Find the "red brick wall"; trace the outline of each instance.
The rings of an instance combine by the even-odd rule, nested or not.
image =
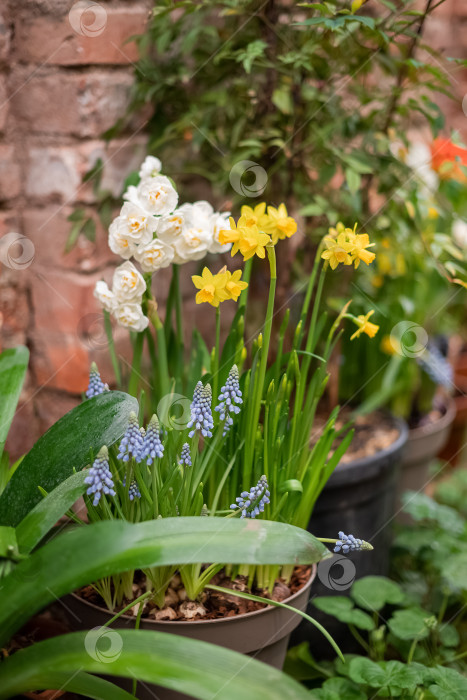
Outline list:
[[[93,286],[115,260],[107,249],[106,234],[98,227],[96,245],[82,238],[70,255],[63,254],[70,227],[67,217],[78,203],[92,213],[95,199],[91,188],[81,183],[82,176],[100,156],[107,164],[103,186],[119,195],[125,175],[139,164],[145,152],[144,118],[136,117],[126,136],[117,138],[108,149],[99,136],[124,113],[132,80],[132,62],[137,58],[134,44],[123,44],[126,38],[143,30],[152,0],[99,2],[97,14],[82,13],[83,3],[70,0],[11,0],[0,8],[0,235],[20,236],[22,244],[0,247],[0,305],[3,347],[24,343],[31,349],[30,371],[8,445],[13,455],[22,454],[49,425],[75,404],[86,385],[90,359],[105,363],[105,341],[101,332],[101,317],[92,296]],[[426,38],[429,44],[441,48],[448,56],[467,57],[467,0],[447,0],[426,24]],[[449,63],[442,68],[450,72],[457,100],[438,98],[451,123],[467,141],[467,117],[461,106],[467,90],[467,72]]]
[[[8,445],[14,456],[23,453],[46,428],[75,403],[86,386],[89,362],[102,354],[104,348],[99,313],[92,295],[94,285],[114,258],[107,247],[105,232],[98,228],[95,245],[81,237],[72,254],[64,255],[64,249],[70,227],[67,217],[78,203],[93,213],[94,195],[90,187],[81,183],[82,176],[100,156],[107,165],[103,185],[119,196],[125,176],[139,165],[145,153],[144,122],[142,116],[135,119],[126,136],[118,138],[108,148],[99,136],[125,112],[137,52],[134,44],[123,44],[127,38],[143,31],[151,3],[143,0],[123,2],[99,2],[96,15],[86,8],[90,3],[55,0],[12,0],[7,8],[3,2],[0,12],[0,234],[21,242],[0,248],[0,305],[3,348],[22,342],[31,349],[30,370]]]

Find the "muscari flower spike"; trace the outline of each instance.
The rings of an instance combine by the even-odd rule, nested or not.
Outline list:
[[[352,535],[345,535],[341,530],[339,533],[339,538],[336,542],[334,549],[335,554],[342,550],[342,554],[347,554],[351,551],[373,550],[373,546],[369,543],[363,540],[356,538]]]
[[[251,488],[249,492],[243,491],[240,496],[236,498],[236,504],[232,504],[229,508],[233,509],[240,508],[242,511],[240,518],[251,518],[253,519],[262,512],[264,512],[264,506],[270,502],[269,498],[270,494],[266,477],[264,474],[259,480],[256,485]]]
[[[136,498],[141,498],[141,493],[138,486],[136,481],[132,480],[129,487],[128,494],[129,500],[132,501]],[[126,476],[124,476],[123,481],[123,485],[125,488],[126,484]]]
[[[120,443],[119,449],[118,458],[125,462],[129,461],[131,457],[135,458],[138,462],[143,443],[143,436],[141,433],[138,420],[136,413],[131,412],[129,418],[129,424],[125,433]]]
[[[96,363],[93,362],[91,365],[89,377],[89,383],[88,388],[85,394],[88,399],[98,395],[105,392],[109,390],[109,386],[102,381]]]
[[[226,435],[233,423],[232,414],[238,414],[240,410],[239,406],[235,405],[243,403],[242,397],[242,393],[239,386],[239,373],[237,365],[234,364],[230,371],[225,385],[221,388],[221,392],[218,398],[220,403],[214,409],[219,412],[220,420],[225,421],[223,435]]]
[[[212,437],[213,419],[211,410],[212,392],[210,384],[204,386],[200,380],[195,388],[191,405],[191,418],[186,427],[193,429],[189,432],[189,437],[193,437],[196,430],[200,431],[204,437]]]
[[[164,447],[161,441],[160,434],[160,425],[157,417],[154,413],[148,425],[144,436],[142,446],[137,461],[141,463],[144,459],[149,467],[156,458],[162,458],[164,451]]]
[[[106,446],[103,446],[97,456],[84,481],[89,485],[87,492],[88,496],[94,494],[93,506],[97,506],[100,500],[102,493],[115,496],[114,484],[109,466],[108,455],[108,450]]]
[[[184,465],[187,466],[192,466],[192,463],[189,443],[185,442],[182,448],[180,458],[178,464],[182,466]]]

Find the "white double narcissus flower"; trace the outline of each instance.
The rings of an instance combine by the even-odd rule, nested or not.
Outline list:
[[[156,157],[148,155],[142,164],[139,173],[139,177],[142,179],[156,176],[160,173],[162,169],[162,165],[160,160]]]
[[[134,256],[141,265],[144,272],[154,272],[159,269],[167,267],[174,261],[174,251],[172,247],[159,238],[156,238],[143,246],[139,246]]]
[[[217,212],[211,215],[212,237],[212,242],[209,248],[209,253],[224,253],[229,251],[232,247],[232,243],[221,244],[219,241],[219,234],[221,230],[227,230],[231,229],[229,221],[230,212]]]
[[[212,227],[211,220],[213,213],[213,207],[207,202],[203,201],[199,201],[192,204],[183,204],[176,212],[183,217],[183,224],[180,233],[171,241],[175,251],[174,262],[182,264],[191,260],[198,260],[205,256],[212,242]]]
[[[178,201],[178,194],[168,178],[162,175],[143,179],[138,186],[135,193],[129,188],[132,199],[136,193],[138,204],[146,211],[154,215],[162,216],[171,213],[176,209]]]
[[[143,331],[148,327],[149,321],[147,317],[143,314],[142,309],[139,303],[127,302],[129,303],[122,303],[115,309],[114,314],[118,324],[123,327],[139,332]]]
[[[112,290],[119,304],[134,302],[140,304],[144,293],[146,289],[146,284],[142,275],[131,262],[127,261],[115,269],[113,280]]]
[[[185,218],[184,212],[180,208],[175,210],[172,214],[166,215],[159,219],[157,234],[158,238],[167,243],[172,245],[177,238],[181,234]]]
[[[109,228],[109,236],[108,240],[110,249],[115,253],[126,259],[128,259],[135,254],[138,245],[145,244],[152,240],[153,235],[157,228],[157,219],[146,212],[140,207],[130,202],[126,202],[123,206],[119,215],[112,223]]]
[[[115,295],[109,288],[105,281],[99,280],[95,286],[94,292],[94,296],[99,302],[104,309],[110,313],[114,312],[116,308],[118,303]]]

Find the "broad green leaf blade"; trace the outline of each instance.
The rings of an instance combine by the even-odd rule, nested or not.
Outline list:
[[[29,350],[23,346],[18,347],[5,350],[0,354],[0,457],[3,452],[6,440],[11,423],[14,416],[27,369],[29,357]]]
[[[103,628],[87,632],[79,632],[41,642],[20,651],[5,660],[0,667],[0,700],[5,700],[24,691],[44,686],[54,672],[71,676],[79,669],[92,673],[117,675],[163,686],[202,700],[211,700],[216,697],[226,700],[256,700],[265,696],[265,688],[269,700],[310,700],[309,692],[293,679],[272,667],[222,647],[168,633]],[[111,643],[111,659],[106,653]]]
[[[120,688],[111,680],[106,680],[81,671],[73,673],[69,670],[63,671],[48,670],[50,664],[46,659],[47,670],[41,674],[37,675],[37,668],[31,667],[21,669],[21,676],[18,680],[24,689],[27,677],[31,685],[27,689],[42,690],[47,690],[54,689],[66,691],[79,694],[82,698],[91,698],[97,700],[135,700],[134,696],[128,692]]]
[[[66,532],[56,537],[30,556],[3,580],[2,597],[9,604],[0,606],[0,644],[8,639],[33,614],[52,601],[80,587],[105,576],[137,568],[210,562],[241,564],[313,564],[330,555],[325,546],[304,530],[293,526],[272,521],[190,517],[178,517],[133,524],[122,521],[105,521]]]
[[[87,475],[87,471],[83,470],[74,474],[60,484],[34,507],[19,524],[16,529],[16,534],[19,550],[22,554],[29,554],[41,540],[57,522],[83,494],[87,487],[84,481]]]
[[[50,492],[73,473],[73,469],[79,471],[89,463],[90,449],[96,454],[102,445],[111,445],[123,435],[131,411],[138,412],[137,400],[124,393],[111,391],[85,401],[67,413],[42,436],[24,458],[10,480],[0,499],[0,525],[16,526],[42,498],[39,486]]]
[[[400,639],[410,641],[416,639],[418,640],[426,638],[429,634],[431,617],[430,613],[420,608],[415,607],[402,610],[397,610],[389,620],[388,625],[392,633]]]

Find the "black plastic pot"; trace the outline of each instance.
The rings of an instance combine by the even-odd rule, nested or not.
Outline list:
[[[409,432],[405,422],[394,417],[393,421],[399,430],[399,437],[388,448],[374,455],[337,466],[316,503],[308,528],[310,532],[320,537],[337,537],[340,530],[369,542],[375,547],[373,551],[356,552],[346,556],[341,554],[334,556],[333,560],[325,560],[318,565],[318,574],[313,590],[314,596],[347,595],[354,580],[369,575],[387,575],[389,571],[390,551],[395,512],[398,472]],[[349,643],[346,626],[319,611],[311,603],[307,612],[322,623],[343,647],[352,652],[354,645]],[[323,657],[335,655],[329,645],[318,644],[318,636],[314,627],[303,621],[292,637],[292,645],[307,640],[312,641],[312,648],[322,650]]]

